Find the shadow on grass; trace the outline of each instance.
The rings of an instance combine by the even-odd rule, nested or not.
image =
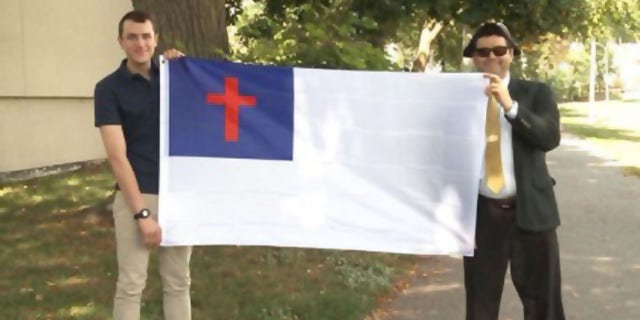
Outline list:
[[[63,174],[24,181],[0,184],[0,241],[2,245],[0,258],[0,308],[3,319],[110,319],[117,274],[112,218],[110,212],[103,210],[102,204],[109,200],[113,187],[113,179],[105,165],[98,165]],[[394,290],[393,280],[404,275],[416,263],[413,256],[342,251],[256,247],[208,246],[195,248],[191,262],[193,319],[361,319],[376,307],[379,298]],[[157,271],[157,255],[151,257],[147,287],[143,294],[142,319],[162,319],[162,296],[161,283]]]
[[[569,108],[565,107],[560,107],[559,110],[562,118],[582,118],[586,116],[582,113],[578,112],[574,109]]]
[[[92,207],[111,193],[113,181],[105,164],[92,164],[75,171],[53,176],[0,184],[0,218],[3,222],[0,226],[0,241],[3,245],[0,261],[5,267],[0,270],[0,308],[5,319],[110,319],[110,308],[104,302],[111,300],[114,275],[112,270],[114,265],[113,248],[111,243],[112,227],[110,215],[95,212]]]
[[[627,141],[640,142],[640,137],[633,134],[633,132],[629,130],[605,128],[594,125],[587,124],[567,123],[562,123],[564,129],[578,135],[590,138],[593,138],[609,140],[622,140]]]

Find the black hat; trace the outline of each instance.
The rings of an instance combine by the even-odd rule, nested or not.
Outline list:
[[[493,35],[500,36],[504,37],[509,45],[513,48],[514,52],[514,56],[519,56],[521,53],[521,51],[512,37],[508,29],[505,25],[501,23],[491,22],[487,22],[482,25],[475,33],[469,43],[464,49],[463,54],[464,57],[472,57],[476,47],[477,40],[481,37],[489,36]]]

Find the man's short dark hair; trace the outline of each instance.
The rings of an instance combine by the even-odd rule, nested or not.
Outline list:
[[[155,23],[153,18],[151,14],[147,12],[139,10],[134,10],[126,13],[121,19],[118,26],[118,33],[119,37],[122,37],[123,31],[123,26],[125,21],[129,20],[138,23],[143,23],[150,20],[155,33]]]

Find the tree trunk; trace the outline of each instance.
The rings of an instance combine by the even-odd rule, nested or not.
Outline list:
[[[225,0],[132,0],[133,7],[137,10],[141,10],[151,13],[156,21],[155,30],[159,35],[158,53],[162,52],[169,48],[175,48],[190,56],[205,58],[221,58],[229,53],[229,42],[226,27],[226,21]]]
[[[412,72],[424,72],[430,59],[432,54],[431,49],[431,44],[442,29],[443,27],[443,23],[432,20],[427,20],[424,24],[421,33],[418,47],[418,51],[417,56],[412,66]]]

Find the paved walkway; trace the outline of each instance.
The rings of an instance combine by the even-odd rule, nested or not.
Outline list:
[[[604,159],[592,153],[587,143],[576,138],[564,136],[561,147],[548,154],[547,160],[552,175],[557,180],[556,191],[563,225],[558,229],[563,277],[563,297],[567,319],[622,320],[640,320],[640,177],[624,176],[619,164]],[[384,320],[449,320],[464,319],[465,304],[461,258],[452,257],[428,257],[421,262],[417,275],[410,287],[385,307],[389,313]],[[500,319],[523,319],[522,307],[508,275],[503,296]]]

